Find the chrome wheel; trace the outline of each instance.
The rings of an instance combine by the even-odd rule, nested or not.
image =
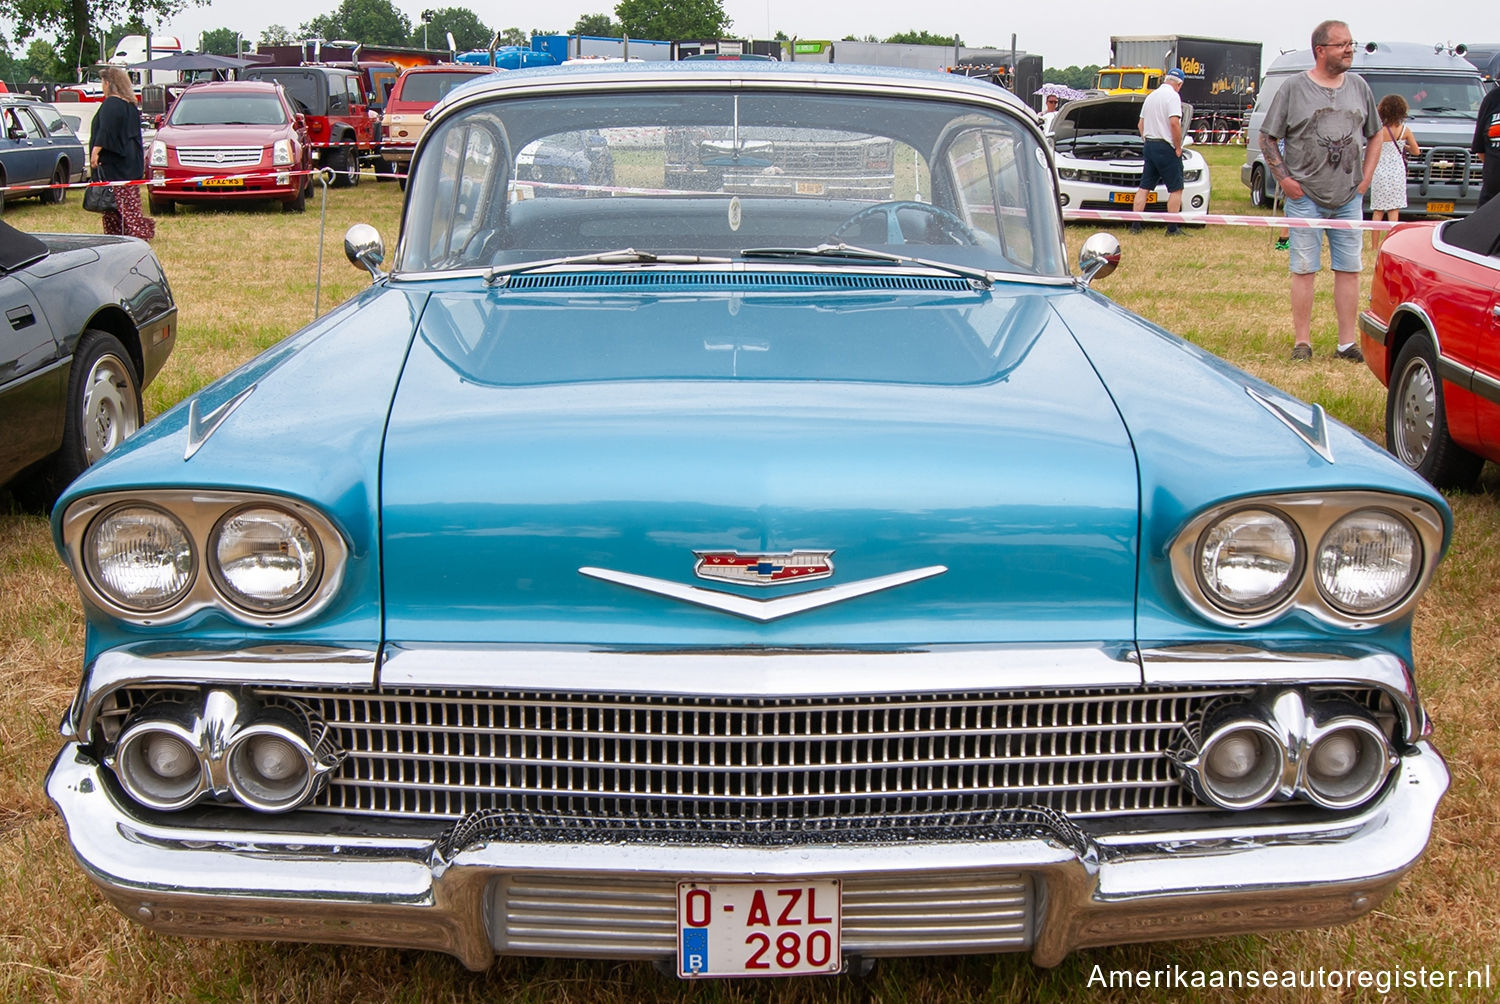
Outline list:
[[[1431,450],[1438,409],[1434,375],[1425,358],[1418,356],[1409,360],[1398,376],[1395,395],[1396,411],[1392,437],[1397,456],[1406,466],[1415,469],[1422,465]]]
[[[115,449],[139,427],[140,404],[132,370],[127,362],[112,354],[104,354],[96,360],[85,378],[81,403],[80,427],[84,456],[88,464],[93,464]]]

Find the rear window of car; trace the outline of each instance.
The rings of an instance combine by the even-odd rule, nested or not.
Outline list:
[[[267,94],[249,94],[240,92],[231,94],[184,94],[175,104],[168,120],[171,126],[225,125],[281,125],[288,121],[282,104],[275,96]]]
[[[425,72],[409,74],[401,85],[394,99],[405,102],[434,104],[456,87],[473,80],[482,74],[455,72]]]
[[[282,85],[287,95],[298,109],[306,114],[315,115],[326,114],[323,95],[324,90],[320,82],[321,75],[313,72],[303,71],[289,71],[270,74],[256,74],[254,79],[273,80]],[[344,86],[339,81],[339,87]]]

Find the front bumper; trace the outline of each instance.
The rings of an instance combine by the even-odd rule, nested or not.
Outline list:
[[[1372,910],[1421,855],[1449,775],[1441,758],[1425,741],[1408,748],[1381,797],[1356,814],[1271,825],[1207,824],[1069,841],[1038,836],[1018,839],[761,847],[622,842],[488,840],[453,849],[433,839],[358,836],[358,826],[323,825],[318,833],[163,825],[119,800],[107,771],[76,744],[68,744],[52,767],[46,787],[66,822],[75,852],[87,874],[122,913],[157,931],[180,934],[361,944],[446,951],[474,970],[486,968],[497,954],[635,959],[670,959],[676,950],[675,891],[677,880],[736,877],[844,879],[844,952],[867,957],[1029,950],[1037,964],[1054,965],[1072,950],[1089,946],[1336,924]]]
[[[187,182],[177,178],[202,178],[210,173],[202,170],[181,172],[176,179],[170,172],[161,176],[160,169],[154,172],[149,192],[159,200],[216,202],[239,199],[291,201],[306,184],[305,173],[294,167],[264,168],[257,166],[253,170],[242,173],[227,173],[215,178],[216,184],[206,184],[197,181]]]

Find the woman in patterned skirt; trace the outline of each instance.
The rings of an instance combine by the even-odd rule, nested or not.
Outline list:
[[[90,163],[101,181],[141,181],[145,173],[140,115],[129,76],[123,68],[108,65],[100,70],[105,99],[92,122]],[[155,237],[155,221],[142,215],[140,185],[121,185],[112,188],[117,209],[102,213],[104,233],[121,234],[147,239]]]

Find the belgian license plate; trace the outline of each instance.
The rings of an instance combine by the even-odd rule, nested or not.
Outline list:
[[[244,187],[244,179],[237,177],[226,177],[224,178],[211,178],[205,179],[200,183],[205,187]]]
[[[775,882],[679,882],[677,888],[679,951],[678,975],[683,978],[776,976],[839,973],[843,965],[841,949],[841,881],[835,880]]]
[[[1429,213],[1446,213],[1450,214],[1454,212],[1455,204],[1451,201],[1428,201],[1426,211]]]
[[[1134,202],[1135,192],[1116,192],[1112,194],[1112,198],[1115,203],[1126,204]],[[1157,201],[1157,192],[1151,191],[1146,193],[1145,201],[1148,203],[1153,203]]]

